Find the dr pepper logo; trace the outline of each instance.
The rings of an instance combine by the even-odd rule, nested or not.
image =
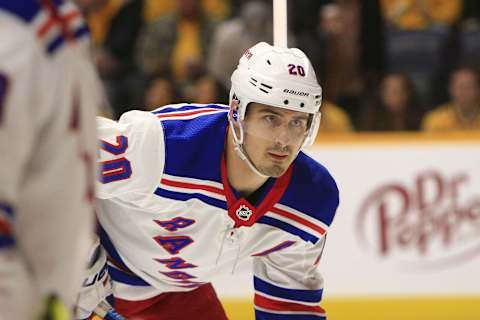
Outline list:
[[[480,254],[480,190],[472,189],[469,175],[465,173],[446,175],[436,171],[432,170],[420,173],[406,183],[388,183],[379,187],[369,194],[361,205],[357,217],[357,235],[364,247],[387,259],[394,259],[405,266],[417,268],[436,269],[447,268],[470,260]]]

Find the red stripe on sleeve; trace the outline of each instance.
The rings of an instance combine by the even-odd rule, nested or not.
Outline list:
[[[310,228],[318,232],[323,235],[326,231],[325,229],[311,222],[293,214],[275,207],[274,207],[269,210],[272,212],[280,215],[295,221],[309,227]]]
[[[6,221],[2,220],[2,218],[0,218],[0,234],[3,235],[12,235],[12,228],[10,224]]]
[[[162,114],[157,115],[158,118],[163,119],[163,118],[176,117],[188,116],[192,115],[199,114],[216,111],[222,111],[224,110],[215,109],[211,108],[213,109],[204,109],[192,111],[189,111],[174,113],[175,112]]]
[[[221,195],[225,195],[224,194],[223,190],[212,186],[189,183],[170,180],[163,178],[162,177],[161,182],[162,184],[170,186],[183,188],[190,189],[198,189],[202,190],[207,191]]]
[[[254,303],[256,306],[270,310],[275,311],[297,311],[312,312],[325,314],[325,310],[318,306],[313,306],[305,305],[297,303],[280,301],[271,299],[257,294],[255,294]]]

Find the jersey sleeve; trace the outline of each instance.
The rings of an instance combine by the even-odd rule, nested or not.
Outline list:
[[[153,193],[160,181],[164,166],[165,158],[164,136],[161,124],[152,113],[140,111],[130,111],[121,116],[118,122],[101,117],[97,117],[97,126],[99,137],[98,166],[100,172],[97,183],[97,198],[106,199],[116,197],[126,193]]]
[[[308,243],[302,243],[268,255],[254,258],[254,283],[255,295],[254,299],[256,320],[300,319],[311,320],[326,320],[326,313],[319,305],[322,298],[323,288],[323,279],[317,269],[319,260],[323,250],[326,238],[324,235],[315,245]]]

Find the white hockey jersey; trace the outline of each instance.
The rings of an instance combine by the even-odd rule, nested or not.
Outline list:
[[[38,305],[46,294],[55,294],[72,306],[82,279],[86,257],[93,238],[94,224],[95,150],[96,146],[95,127],[96,108],[99,104],[100,98],[98,83],[90,57],[88,30],[78,10],[69,2],[56,0],[46,1],[24,0],[0,0],[0,319],[32,319]]]
[[[263,193],[254,208],[243,199],[229,186],[223,154],[228,126],[227,115],[228,107],[214,104],[206,105],[181,104],[162,107],[152,112],[132,111],[123,115],[118,122],[102,118],[98,119],[98,128],[101,139],[100,163],[101,175],[98,187],[97,215],[102,229],[100,233],[101,241],[110,256],[110,274],[113,280],[114,295],[121,299],[138,301],[150,298],[164,292],[190,290],[210,281],[212,277],[223,271],[232,272],[239,260],[254,256],[255,307],[256,319],[324,319],[325,313],[319,306],[324,283],[316,268],[323,249],[327,230],[333,219],[338,203],[338,190],[333,179],[325,168],[301,152],[283,177],[269,179]]]

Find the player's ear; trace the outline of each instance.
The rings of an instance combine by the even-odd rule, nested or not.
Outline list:
[[[239,106],[239,102],[238,98],[234,95],[230,102],[230,110],[232,110],[237,111]]]

